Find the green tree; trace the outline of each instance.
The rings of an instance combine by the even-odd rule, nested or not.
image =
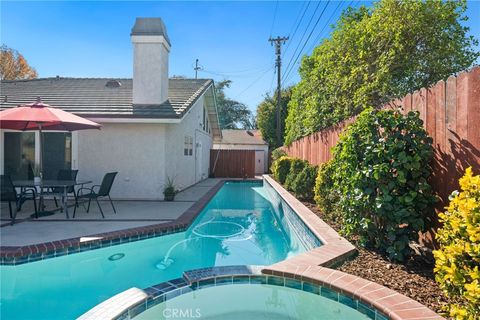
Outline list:
[[[18,51],[8,47],[5,45],[0,46],[0,80],[9,80],[30,79],[37,78],[37,73],[35,69],[29,66],[25,58]]]
[[[311,56],[304,57],[299,72],[302,79],[294,88],[286,122],[286,144],[290,143],[296,139],[332,125],[362,111],[368,106],[379,106],[395,97],[401,97],[409,92],[425,87],[471,66],[480,55],[474,48],[478,41],[468,34],[468,28],[461,23],[468,18],[464,15],[466,8],[466,1],[444,1],[434,0],[416,1],[380,0],[371,8],[361,7],[344,11],[334,27],[330,38],[324,40],[313,52]]]
[[[277,101],[277,97],[272,97],[267,94],[264,100],[258,106],[256,120],[258,129],[260,130],[265,141],[267,141],[271,148],[275,148],[283,145],[283,139],[285,131],[285,120],[287,116],[287,105],[291,98],[292,88],[290,87],[281,91],[281,121],[282,125],[281,130],[281,141],[278,141],[276,131],[277,127],[276,123]]]
[[[230,87],[231,83],[231,80],[224,80],[216,83],[216,96],[219,119],[221,129],[254,129],[256,125],[255,124],[255,119],[251,112],[246,105],[240,102],[231,99],[227,97],[225,93],[225,89]]]

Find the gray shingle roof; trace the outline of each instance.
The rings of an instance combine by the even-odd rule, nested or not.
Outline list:
[[[258,145],[268,145],[263,139],[260,132],[257,130],[251,130],[229,129],[222,129],[222,137],[221,141],[215,142],[221,144],[237,144]]]
[[[67,78],[57,77],[28,80],[8,81],[0,81],[0,109],[4,109],[34,102],[37,97],[41,97],[43,102],[84,117],[93,118],[145,118],[172,119],[181,118],[192,107],[195,102],[214,82],[210,79],[169,79],[169,96],[167,101],[161,105],[138,106],[132,105],[132,79],[90,78]],[[119,81],[120,86],[105,85],[112,80]]]

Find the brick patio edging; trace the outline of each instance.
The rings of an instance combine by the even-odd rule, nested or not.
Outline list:
[[[178,218],[174,221],[158,224],[115,231],[61,240],[23,246],[0,246],[0,265],[15,265],[47,259],[81,252],[135,241],[143,240],[168,234],[185,231],[213,197],[224,184],[227,180],[221,180],[206,193],[201,199],[197,201]],[[81,241],[81,238],[92,238],[87,241]]]

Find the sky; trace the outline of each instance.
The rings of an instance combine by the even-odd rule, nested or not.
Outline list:
[[[337,20],[342,10],[349,6],[372,5],[370,1],[328,1],[316,2],[294,1],[259,1],[255,2],[211,1],[50,1],[0,1],[0,37],[1,43],[18,50],[37,71],[40,77],[64,76],[71,77],[132,78],[133,69],[132,47],[130,39],[130,32],[136,17],[161,17],[165,23],[172,46],[169,59],[169,74],[190,77],[195,77],[194,65],[197,58],[201,67],[198,78],[212,78],[216,81],[227,79],[233,82],[226,92],[229,97],[244,103],[253,111],[268,92],[272,94],[276,87],[275,52],[268,40],[270,37],[289,36],[289,40],[282,46],[282,86],[291,85],[299,81],[297,70],[302,56],[311,53],[313,49],[324,37],[328,37],[331,24]],[[470,33],[480,40],[480,1],[469,1],[466,15],[470,18],[465,24],[471,28]]]

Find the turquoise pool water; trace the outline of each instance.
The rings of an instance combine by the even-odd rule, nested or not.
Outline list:
[[[348,306],[319,295],[291,288],[262,284],[234,284],[207,288],[187,293],[157,305],[138,315],[135,319],[142,320],[181,319],[189,319],[196,318],[204,320],[264,320],[268,319],[283,320],[315,320],[319,319],[338,320],[352,320],[369,319],[367,316]]]
[[[97,304],[118,293],[132,287],[145,288],[172,279],[181,277],[183,271],[213,266],[236,265],[268,265],[291,257],[321,244],[301,223],[297,216],[287,207],[282,204],[277,194],[266,184],[249,182],[232,182],[224,185],[209,203],[187,231],[169,235],[35,262],[16,266],[0,266],[1,280],[0,314],[2,319],[72,319],[84,313]]]

